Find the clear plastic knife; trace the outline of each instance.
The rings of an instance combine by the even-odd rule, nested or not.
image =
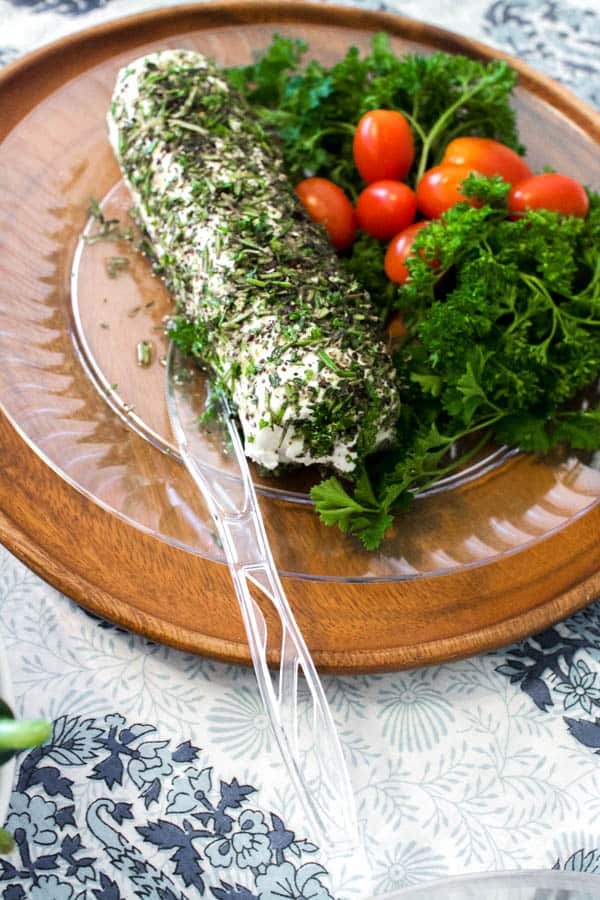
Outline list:
[[[251,476],[238,431],[223,394],[213,392],[210,405],[215,412],[208,434],[198,421],[198,391],[204,391],[201,378],[194,365],[172,343],[167,358],[167,405],[173,434],[184,462],[212,514],[239,602],[260,694],[278,747],[316,840],[328,855],[354,858],[362,853],[353,791],[339,738],[320,678],[288,602],[274,563]],[[263,594],[275,610],[281,623],[282,639],[279,669],[273,677],[267,662],[268,626],[259,604],[253,595],[252,589]],[[298,696],[300,670],[303,675],[310,697],[310,714],[300,718]]]

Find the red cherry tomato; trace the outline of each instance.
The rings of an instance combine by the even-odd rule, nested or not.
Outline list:
[[[523,213],[528,209],[543,209],[552,210],[567,215],[585,217],[589,209],[589,200],[586,192],[582,185],[574,179],[557,173],[546,173],[533,176],[524,180],[513,186],[509,194],[508,201],[510,211],[517,216]]]
[[[463,137],[452,140],[447,146],[441,165],[456,165],[467,166],[483,175],[489,176],[498,175],[508,182],[513,185],[533,175],[531,170],[521,156],[505,145],[492,139],[477,137]]]
[[[411,255],[413,243],[419,231],[429,223],[426,221],[420,221],[407,227],[394,237],[388,246],[385,256],[384,263],[384,267],[386,274],[390,280],[399,283],[403,283],[409,278],[409,272],[406,263],[407,256]]]
[[[408,330],[405,326],[401,313],[395,313],[387,324],[386,329],[388,336],[393,339],[396,339],[408,334]]]
[[[353,154],[356,167],[362,178],[368,183],[384,179],[392,179],[401,181],[407,176],[414,159],[414,143],[409,123],[403,115],[395,110],[377,109],[364,114],[357,125],[353,142]]]
[[[465,197],[460,191],[461,182],[474,171],[470,166],[447,165],[438,165],[426,171],[417,186],[416,193],[418,207],[426,218],[438,218],[444,212],[460,201],[466,201],[473,206],[479,205],[474,199]]]
[[[373,183],[363,190],[357,201],[356,210],[357,221],[360,228],[370,235],[381,240],[387,240],[409,225],[414,220],[417,209],[417,203],[414,191],[402,182],[390,180],[380,180]]]
[[[295,190],[303,206],[313,221],[324,225],[336,250],[343,250],[349,247],[355,238],[356,222],[353,205],[343,190],[331,181],[325,178],[313,177],[303,180],[295,186]]]

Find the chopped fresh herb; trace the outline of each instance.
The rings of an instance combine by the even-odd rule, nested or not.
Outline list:
[[[128,227],[123,229],[119,219],[113,218],[106,218],[97,199],[92,197],[89,201],[88,210],[88,217],[96,223],[96,228],[92,231],[87,231],[84,235],[84,241],[89,244],[93,244],[102,241],[133,240],[133,229]]]
[[[138,365],[142,367],[147,367],[151,365],[153,356],[153,342],[146,340],[142,340],[137,343],[136,350],[136,356]]]
[[[105,259],[105,265],[107,273],[110,278],[116,278],[121,273],[125,271],[129,266],[130,261],[129,258],[122,256],[112,256]]]

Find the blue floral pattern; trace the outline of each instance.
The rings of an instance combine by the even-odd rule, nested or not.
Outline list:
[[[267,814],[251,806],[256,787],[233,778],[216,782],[212,767],[202,765],[202,752],[190,741],[159,740],[155,726],[129,722],[115,712],[96,719],[65,715],[55,721],[52,736],[44,746],[28,752],[21,763],[6,825],[15,837],[16,849],[11,856],[0,859],[0,889],[3,900],[37,897],[47,900],[119,900],[131,897],[183,900],[187,897],[212,895],[219,900],[333,900],[326,885],[327,869],[311,859],[319,848],[294,834],[275,813]],[[98,784],[90,803],[78,803],[74,791],[86,782]]]
[[[72,16],[78,16],[89,12],[96,9],[105,7],[111,0],[9,0],[16,7],[26,7],[33,13],[43,13],[54,12],[61,15]]]
[[[600,622],[598,618],[598,608],[594,606],[579,614],[560,628],[551,628],[511,649],[504,663],[497,667],[497,671],[519,686],[543,713],[558,705],[567,714],[562,718],[570,734],[584,746],[600,754],[600,690],[597,671],[593,671],[589,663],[582,657],[585,651],[597,660],[600,656]],[[583,713],[589,718],[581,718]]]
[[[413,840],[409,842],[403,842],[384,850],[378,857],[374,867],[374,875],[377,893],[391,893],[404,887],[413,886],[442,878],[447,872],[445,859],[431,847],[424,847]]]
[[[14,60],[18,55],[18,50],[13,46],[7,45],[9,46],[0,46],[0,66],[6,65]]]
[[[572,853],[562,864],[559,858],[553,866],[554,869],[561,869],[567,871],[591,873],[600,873],[600,848],[588,849],[584,847],[579,849]]]
[[[380,692],[380,716],[383,722],[383,734],[395,745],[403,748],[407,751],[430,749],[446,736],[453,722],[453,715],[451,706],[444,694],[431,680],[425,679],[419,675],[405,674],[392,678]]]

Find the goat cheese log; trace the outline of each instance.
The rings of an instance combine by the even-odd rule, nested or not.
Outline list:
[[[400,408],[392,364],[370,298],[352,278],[342,272],[324,229],[308,219],[285,175],[281,155],[242,97],[226,82],[217,68],[200,54],[182,49],[145,55],[119,72],[108,121],[110,138],[161,273],[176,301],[175,333],[187,350],[191,349],[226,390],[241,423],[247,456],[271,470],[282,464],[324,464],[349,474],[364,456],[391,438]]]

